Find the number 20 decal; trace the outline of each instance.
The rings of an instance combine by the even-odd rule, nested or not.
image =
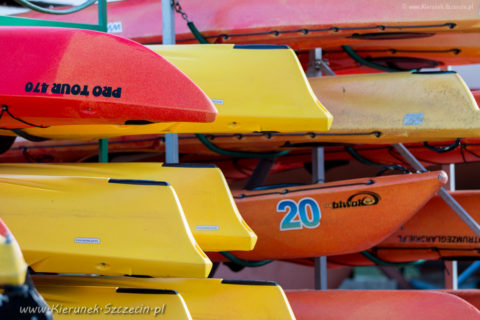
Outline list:
[[[278,202],[277,207],[277,212],[286,212],[286,214],[282,220],[280,224],[280,231],[289,230],[296,230],[304,228],[317,228],[320,224],[321,214],[318,203],[314,199],[310,198],[303,198],[297,202],[293,200],[288,199]]]

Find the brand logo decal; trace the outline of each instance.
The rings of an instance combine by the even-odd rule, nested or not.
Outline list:
[[[334,209],[357,207],[377,205],[381,199],[380,195],[374,192],[368,191],[362,191],[364,192],[359,192],[352,195],[345,201],[334,201],[331,203],[326,205],[326,207]]]
[[[91,92],[93,96],[97,97],[101,96],[106,97],[121,98],[122,90],[121,86],[115,89],[110,86],[95,86],[91,91],[88,85],[71,84],[63,83],[55,83],[51,84],[43,83],[38,82],[35,84],[31,82],[27,82],[25,86],[25,92],[30,93],[48,93],[55,94],[72,95],[76,95],[89,96]]]

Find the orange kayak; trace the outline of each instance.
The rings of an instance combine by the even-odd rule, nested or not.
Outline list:
[[[480,34],[478,30],[474,32],[461,33],[455,32],[448,32],[433,34],[428,37],[383,40],[379,38],[380,34],[373,34],[375,38],[367,39],[361,42],[353,43],[344,42],[343,44],[350,44],[351,48],[361,57],[367,61],[387,67],[403,70],[438,67],[461,64],[476,64],[480,59],[478,53],[480,49],[478,45],[480,38]],[[338,71],[344,71],[359,72],[367,70],[376,70],[365,67],[360,67],[359,63],[353,59],[340,47],[330,47],[323,50],[323,57],[329,62],[332,69]],[[304,65],[307,61],[306,52],[298,56]]]
[[[372,249],[371,253],[381,259],[391,262],[406,262],[420,260],[433,260],[445,258],[449,259],[460,258],[472,258],[477,259],[480,255],[478,251],[480,240],[457,216],[439,196],[435,196],[411,219],[402,227]],[[474,191],[458,191],[452,192],[453,196],[476,221],[480,221],[480,190]],[[350,255],[331,257],[331,263],[354,265],[369,265],[374,264],[359,253]]]
[[[7,152],[0,155],[0,161],[12,163],[30,162],[41,163],[68,162],[82,162],[94,159],[98,156],[98,141],[49,140],[40,142],[33,142],[18,138]],[[468,138],[457,141],[433,142],[428,145],[440,149],[451,146],[447,152],[438,152],[428,148],[422,143],[410,143],[405,145],[414,156],[426,166],[440,164],[480,162],[480,138]],[[199,143],[185,143],[181,135],[179,147],[182,155],[182,162],[201,162],[206,161],[217,164],[228,179],[246,179],[253,171],[259,159],[237,158],[219,155],[209,150]],[[136,154],[137,158],[147,159],[162,156],[165,150],[164,135],[142,135],[140,136],[131,136],[109,139],[109,152],[112,159],[128,154]],[[391,145],[357,145],[352,147],[354,152],[368,161],[381,164],[397,164],[409,167],[407,163],[395,150]],[[311,147],[306,146],[294,148],[286,155],[276,158],[271,173],[303,167],[304,163],[311,162]],[[325,161],[356,161],[345,146],[327,146],[325,150]]]
[[[447,293],[432,291],[421,291],[403,290],[399,291],[375,290],[334,290],[320,291],[307,290],[303,291],[285,291],[296,318],[300,320],[320,319],[325,320],[361,319],[370,320],[412,320],[430,319],[442,320],[461,319],[480,319],[480,312],[472,305],[463,299]]]
[[[438,171],[419,174],[414,174],[378,177],[332,182],[319,185],[311,185],[251,191],[232,191],[238,208],[244,219],[258,236],[258,241],[253,251],[243,252],[237,251],[232,253],[237,257],[248,260],[281,259],[292,259],[357,252],[368,249],[382,241],[414,215],[435,193],[447,180],[445,173]],[[216,254],[213,259],[220,259]]]

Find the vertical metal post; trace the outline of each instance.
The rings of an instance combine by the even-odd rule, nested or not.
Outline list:
[[[451,261],[445,261],[445,269],[444,273],[445,287],[446,289],[450,289],[457,290],[458,288],[458,262],[455,260]],[[449,179],[449,190],[454,192],[456,188],[455,179],[455,164],[450,164],[447,166],[442,166],[442,169],[448,173]]]
[[[107,32],[107,24],[108,26],[107,17],[107,5],[106,0],[99,0],[98,3],[98,22],[99,26],[101,26],[103,32]],[[101,139],[98,141],[99,149],[98,155],[99,162],[108,162],[108,139]]]
[[[324,148],[322,147],[315,147],[312,151],[312,182],[315,183],[324,183],[325,181],[325,175],[324,154]]]
[[[312,151],[312,183],[324,183],[325,181],[324,153],[324,147],[315,147]],[[327,290],[327,259],[324,255],[320,257],[315,257],[314,260],[314,275],[315,279],[314,285],[316,290]]]
[[[162,34],[163,44],[175,44],[175,29],[174,10],[171,0],[162,0]],[[179,161],[178,134],[166,133],[165,136],[165,163],[178,163]]]
[[[325,183],[324,151],[324,147],[316,147],[312,149],[312,183]],[[321,257],[315,257],[314,260],[315,265],[314,268],[314,285],[316,290],[327,290],[327,258],[323,256]],[[321,67],[322,52],[321,48],[310,50],[309,65],[306,74],[309,77],[318,77],[322,75]]]
[[[98,147],[99,145],[99,162],[104,163],[108,162],[108,139],[100,139],[99,142]]]
[[[321,61],[322,57],[322,49],[320,48],[317,48],[310,50],[309,61],[309,65],[305,75],[308,77],[319,77],[323,74],[322,73],[319,67],[319,61]]]
[[[105,32],[107,32],[108,21],[107,18],[107,5],[106,0],[99,0],[98,3],[98,24],[102,27],[102,31]]]

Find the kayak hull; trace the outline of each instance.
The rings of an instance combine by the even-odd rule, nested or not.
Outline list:
[[[418,260],[459,259],[475,259],[479,257],[478,249],[479,239],[469,228],[450,208],[439,196],[435,196],[414,216],[399,229],[373,248],[371,252],[379,258],[391,262],[409,262]],[[480,221],[479,205],[480,191],[456,191],[451,193],[460,204],[476,221]],[[374,263],[359,254],[332,257],[332,263],[354,265],[370,265]]]
[[[356,252],[367,249],[381,242],[408,220],[425,204],[446,181],[446,175],[442,172],[391,176],[333,182],[323,184],[250,191],[233,191],[236,203],[244,219],[259,237],[253,252],[234,252],[235,256],[246,260],[289,259],[314,257]],[[212,259],[222,259],[217,256],[210,255]]]

